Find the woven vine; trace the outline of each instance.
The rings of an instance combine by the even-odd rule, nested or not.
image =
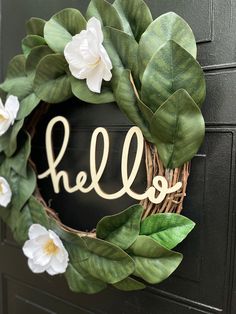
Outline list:
[[[171,275],[182,261],[182,254],[171,250],[185,239],[195,225],[191,220],[181,215],[191,160],[197,152],[203,140],[205,131],[204,121],[200,110],[205,97],[206,88],[203,71],[196,60],[197,50],[196,43],[192,30],[184,20],[173,12],[167,13],[153,20],[149,9],[143,0],[115,0],[112,5],[104,0],[92,0],[89,6],[85,17],[76,9],[65,9],[56,14],[48,21],[32,17],[27,24],[27,35],[22,41],[22,54],[15,57],[10,61],[5,81],[0,85],[2,102],[6,101],[10,94],[19,98],[20,107],[13,125],[0,138],[0,174],[9,184],[12,194],[11,202],[6,207],[0,206],[0,215],[11,229],[17,242],[23,244],[28,240],[30,227],[36,224],[51,230],[60,238],[69,257],[69,261],[65,276],[72,291],[93,294],[105,289],[108,284],[125,291],[143,289],[146,282],[152,284],[159,283]],[[116,102],[119,108],[129,119],[132,123],[140,128],[145,139],[145,150],[147,174],[147,188],[151,186],[152,179],[158,175],[164,176],[171,187],[180,180],[183,184],[182,189],[175,193],[168,195],[162,203],[155,205],[146,200],[130,207],[113,216],[104,217],[97,225],[95,231],[87,233],[71,229],[60,222],[57,215],[43,200],[37,187],[36,169],[30,158],[32,140],[38,120],[51,104],[65,101],[73,97],[85,102],[95,104]],[[64,49],[73,37],[85,29],[88,20],[93,17],[101,22],[104,39],[104,46],[112,62],[112,80],[103,83],[101,93],[92,92],[86,84],[85,80],[77,79],[72,75],[64,55]],[[57,251],[58,247],[52,246],[46,249]]]

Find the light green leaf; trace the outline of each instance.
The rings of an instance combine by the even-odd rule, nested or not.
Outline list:
[[[39,46],[46,45],[45,39],[43,37],[36,35],[29,35],[23,39],[22,42],[22,49],[25,56],[27,58],[32,49]]]
[[[151,13],[148,7],[144,1],[142,0],[116,0],[113,4],[114,8],[115,7],[119,14],[123,25],[124,31],[130,35],[134,36],[138,42],[140,38],[143,33],[147,28],[152,21],[153,21]]]
[[[206,86],[203,72],[198,62],[187,52],[183,48],[173,41],[168,41],[165,45],[160,48],[148,64],[143,76],[142,83],[141,98],[144,103],[150,107],[154,113],[160,105],[177,90],[182,88],[186,90],[198,106],[201,106],[205,98],[206,92]]]
[[[95,278],[90,275],[81,267],[77,263],[75,267],[72,263],[69,263],[68,267],[65,274],[66,279],[70,288],[73,292],[81,293],[94,294],[99,292],[105,289],[107,285],[107,284]]]
[[[169,213],[159,213],[161,214],[152,215],[143,220],[141,224],[141,229],[140,234],[149,236],[156,240],[159,243],[169,249],[172,249],[186,238],[189,233],[191,232],[195,225],[195,223],[186,217],[179,214]]]
[[[181,89],[174,93],[155,113],[151,122],[150,129],[161,159],[165,167],[171,169],[181,167],[186,162],[192,159],[200,147],[205,135],[205,125],[203,117],[200,110],[193,100],[185,90]]]
[[[141,290],[147,287],[142,283],[130,277],[128,277],[123,280],[113,285],[116,288],[123,291],[134,291]]]
[[[114,92],[116,100],[117,103],[121,111],[126,115],[129,120],[141,129],[144,136],[149,142],[153,142],[152,136],[148,128],[148,126],[144,118],[144,114],[139,110],[139,106],[138,101],[135,95],[130,79],[130,71],[128,70],[123,70],[121,75],[119,77],[117,84],[114,88]]]
[[[86,16],[88,20],[93,17],[96,17],[101,22],[103,26],[108,26],[113,27],[117,29],[123,30],[122,23],[122,22],[118,13],[114,7],[108,2],[104,0],[91,0],[87,10]]]
[[[69,77],[66,73],[68,67],[67,63],[62,55],[58,54],[54,54],[52,55],[47,55],[41,59],[37,67],[34,82],[34,89],[37,96],[44,101],[50,103],[57,103],[62,102],[72,97],[71,85]]]
[[[130,256],[134,259],[135,263],[135,268],[134,275],[139,277],[152,284],[156,284],[161,282],[170,276],[174,272],[181,262],[183,257],[182,254],[169,250],[162,246],[152,238],[145,236],[139,236],[133,245],[129,248],[129,252]]]
[[[147,65],[153,56],[167,41],[172,40],[174,41],[193,56],[193,58],[196,58],[197,50],[195,38],[193,33],[189,25],[179,16],[173,12],[169,12],[162,15],[152,22],[142,36],[140,41],[139,48],[140,79],[141,78]]]
[[[86,80],[79,80],[72,76],[70,76],[70,80],[71,84],[72,92],[77,98],[85,102],[95,104],[101,104],[114,102],[115,100],[112,90],[107,86],[103,85],[100,94],[90,91],[88,87],[87,88]]]
[[[112,284],[116,283],[124,279],[133,273],[134,269],[134,263],[130,256],[118,247],[111,243],[95,238],[83,237],[86,243],[88,250],[86,253],[89,253],[88,258],[81,262],[80,263],[81,267],[85,270],[92,276],[104,282]],[[83,254],[82,250],[80,250],[80,254]]]
[[[97,237],[114,244],[125,250],[126,249],[131,246],[131,244],[135,241],[139,234],[140,230],[140,224],[143,211],[143,207],[139,205],[134,205],[117,214],[105,217],[100,220],[97,225],[96,230]]]
[[[86,28],[86,21],[82,15],[78,10],[71,8],[67,8],[57,13],[45,24],[44,31],[44,37],[49,47],[56,52],[63,53],[65,47],[67,43],[71,41],[72,37],[73,36],[79,33]]]
[[[31,17],[27,22],[26,25],[27,34],[30,35],[37,35],[43,37],[44,35],[44,28],[46,21],[42,19],[38,18]]]
[[[20,108],[18,112],[17,118],[18,120],[26,118],[37,106],[40,102],[41,101],[39,97],[35,96],[37,95],[33,93],[31,93],[20,102]]]

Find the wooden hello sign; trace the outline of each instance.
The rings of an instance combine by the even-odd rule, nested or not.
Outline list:
[[[47,127],[45,140],[48,165],[48,169],[37,177],[43,179],[50,176],[52,181],[53,187],[55,193],[60,193],[60,182],[61,180],[65,190],[69,193],[74,193],[78,191],[84,193],[88,193],[93,190],[101,197],[108,200],[118,199],[127,193],[132,198],[139,201],[146,199],[155,204],[159,204],[165,199],[166,195],[178,191],[182,186],[181,182],[176,183],[173,187],[168,187],[168,183],[165,177],[159,175],[154,177],[152,181],[152,186],[147,189],[144,193],[140,194],[132,190],[132,185],[139,171],[144,149],[144,139],[141,130],[137,127],[130,128],[126,135],[123,146],[121,161],[121,175],[123,186],[119,191],[109,194],[102,190],[99,184],[107,164],[109,153],[109,146],[110,144],[108,132],[105,128],[101,127],[96,128],[92,134],[90,148],[90,166],[91,182],[88,187],[84,187],[88,180],[88,174],[84,171],[80,171],[77,175],[73,186],[70,185],[68,173],[63,170],[57,172],[57,168],[66,152],[70,136],[70,128],[68,120],[61,116],[57,116],[50,121]],[[64,130],[64,135],[61,147],[57,156],[54,155],[52,136],[53,130],[56,124],[62,123]],[[130,147],[133,137],[136,137],[137,141],[137,147],[134,162],[130,174],[128,174],[128,164]],[[103,149],[101,162],[97,166],[96,159],[96,151],[98,136],[101,135],[103,140]]]

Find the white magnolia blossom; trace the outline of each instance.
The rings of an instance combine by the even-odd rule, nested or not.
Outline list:
[[[86,79],[87,85],[90,90],[99,94],[101,91],[102,80],[110,81],[112,77],[111,68],[112,70],[112,64],[110,59],[103,45],[103,35],[100,21],[93,16],[87,23],[87,29],[82,31],[78,34],[74,36],[71,41],[66,46],[64,52],[65,57],[69,65],[70,70],[73,76],[78,79]]]
[[[7,99],[5,104],[5,108],[4,106],[1,99],[0,100],[0,136],[4,134],[14,122],[17,116],[18,111],[20,106],[18,98],[15,96],[10,95]]]
[[[10,202],[12,197],[12,193],[9,185],[5,178],[1,177],[0,178],[0,206],[7,207],[7,206]]]
[[[46,271],[49,275],[53,275],[60,274],[65,272],[67,268],[69,259],[68,253],[64,247],[62,242],[55,232],[48,230],[44,227],[39,224],[32,224],[29,230],[29,240],[26,241],[23,247],[23,251],[26,257],[28,257],[28,265],[32,272],[37,273],[42,273]]]

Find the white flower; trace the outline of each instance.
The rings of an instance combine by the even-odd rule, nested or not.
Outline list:
[[[90,90],[99,94],[101,91],[102,80],[110,81],[112,77],[111,68],[112,70],[112,64],[110,59],[103,45],[103,35],[100,21],[93,16],[87,23],[87,29],[82,31],[78,35],[73,36],[72,41],[67,44],[64,51],[64,54],[69,66],[72,75],[78,79],[86,79],[87,85]]]
[[[23,247],[23,251],[28,259],[28,265],[32,272],[37,273],[42,273],[46,271],[48,274],[53,275],[60,274],[65,272],[67,268],[69,259],[68,257],[68,253],[64,247],[62,242],[58,236],[51,230],[48,230],[39,224],[32,224],[29,230],[29,240],[26,241]]]
[[[1,99],[0,100],[0,136],[4,134],[14,122],[16,118],[19,108],[20,105],[19,104],[18,98],[15,96],[10,95],[7,99],[5,104],[5,108],[4,106]]]
[[[9,185],[5,178],[1,177],[0,178],[0,206],[7,207],[7,206],[10,202],[12,197],[12,193]]]

